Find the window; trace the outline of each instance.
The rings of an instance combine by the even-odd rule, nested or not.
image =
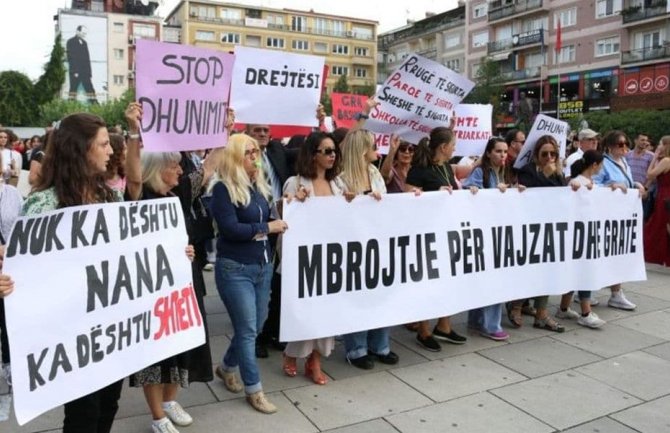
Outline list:
[[[445,49],[453,48],[458,46],[461,45],[461,34],[459,33],[454,33],[456,34],[451,34],[445,35],[444,39],[444,43]]]
[[[661,47],[661,30],[655,30],[646,33],[642,33],[636,36],[636,48],[644,48],[644,49],[657,47]]]
[[[472,64],[471,69],[470,78],[472,79],[476,79],[480,69],[481,64],[479,63],[474,63],[476,64]]]
[[[373,38],[373,31],[371,28],[355,26],[353,27],[352,28],[352,33],[355,38],[360,39],[372,40]]]
[[[479,47],[483,47],[487,45],[489,36],[488,31],[488,30],[482,32],[476,33],[472,35],[472,47],[475,48]]]
[[[487,2],[473,6],[473,19],[477,19],[486,16],[488,12],[488,2]]]
[[[334,36],[345,36],[345,23],[342,21],[332,21],[333,33]]]
[[[332,53],[335,54],[348,55],[349,53],[349,46],[345,45],[338,44],[334,44],[332,47]]]
[[[241,36],[239,33],[222,33],[221,38],[221,42],[223,43],[236,44],[240,44]]]
[[[497,41],[501,41],[509,39],[513,38],[512,37],[512,28],[511,24],[505,26],[497,27],[495,31],[495,40]]]
[[[261,45],[261,37],[256,35],[247,35],[246,38],[246,45],[250,47],[260,47]]]
[[[281,28],[284,24],[284,20],[283,16],[273,15],[268,15],[267,17],[267,21],[269,25],[269,27]]]
[[[556,57],[556,62],[554,62],[558,64],[563,63],[575,62],[575,46],[573,45],[563,46],[560,52]]]
[[[301,16],[293,16],[292,19],[291,30],[294,31],[304,32],[307,28],[307,17]]]
[[[617,35],[616,37],[612,37],[598,40],[596,42],[596,51],[595,53],[596,57],[610,55],[614,54],[618,54],[620,50],[620,39]]]
[[[456,72],[460,72],[460,69],[461,59],[457,58],[458,59],[450,59],[445,61],[444,64],[446,67]]]
[[[327,43],[319,42],[315,42],[314,45],[314,52],[317,53],[327,53],[328,51],[328,45]]]
[[[198,41],[215,41],[215,32],[211,31],[196,30],[198,31],[196,31],[195,39]]]
[[[526,68],[536,68],[542,66],[544,63],[544,58],[541,52],[537,52],[535,53],[530,53],[526,55],[525,60],[525,64]]]
[[[295,50],[301,50],[305,51],[309,50],[309,42],[304,40],[293,40],[292,43],[292,48]]]
[[[156,39],[156,28],[154,25],[142,24],[135,23],[133,26],[133,35],[137,38]]]
[[[534,19],[528,20],[523,22],[522,28],[522,32],[531,32],[540,30],[544,29],[548,29],[548,16],[541,17]]]
[[[320,18],[316,18],[315,21],[315,32],[318,34],[326,34],[328,26],[328,22],[326,19]]]
[[[361,68],[356,68],[355,71],[355,77],[360,78],[366,78],[367,76],[367,69]]]
[[[191,10],[190,15],[195,17],[204,18],[216,18],[216,10],[214,7],[202,6],[191,6]]]
[[[336,76],[347,75],[348,75],[348,67],[344,66],[333,66],[332,69],[332,74]]]
[[[596,18],[603,18],[612,16],[619,13],[622,9],[622,0],[596,0]]]
[[[284,39],[281,38],[269,37],[266,40],[266,45],[267,47],[276,48],[284,48]]]
[[[222,19],[233,20],[241,20],[242,18],[241,11],[238,9],[225,9],[225,8],[220,10],[220,16]]]
[[[362,57],[367,57],[369,56],[369,52],[368,48],[360,47],[356,47],[355,46],[354,51],[355,56]]]
[[[561,27],[563,28],[576,25],[577,23],[577,7],[564,10],[555,13],[554,18],[554,28],[557,28],[560,19]]]
[[[115,48],[113,51],[114,54],[114,58],[117,60],[123,60],[124,58],[124,50]]]
[[[116,33],[123,33],[124,31],[124,23],[120,22],[114,22],[113,25],[113,31]]]
[[[125,80],[123,75],[114,75],[113,78],[114,85],[123,85]]]

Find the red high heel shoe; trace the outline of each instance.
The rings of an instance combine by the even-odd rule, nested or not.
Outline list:
[[[314,358],[311,354],[307,359],[305,363],[305,375],[310,378],[316,384],[320,385],[324,385],[329,381],[325,375],[321,370],[320,365],[320,360],[316,362]]]
[[[295,377],[297,374],[297,370],[296,359],[291,357],[289,357],[284,354],[283,357],[283,364],[282,369],[285,375],[289,376],[290,377]]]

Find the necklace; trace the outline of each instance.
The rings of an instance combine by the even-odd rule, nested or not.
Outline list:
[[[451,180],[451,177],[448,170],[445,166],[444,164],[440,165],[432,165],[432,169],[437,172],[441,179],[445,181],[445,185],[443,186],[452,186]]]

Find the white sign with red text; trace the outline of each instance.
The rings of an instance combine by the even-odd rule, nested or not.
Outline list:
[[[16,418],[20,425],[53,408],[107,386],[159,361],[205,343],[204,323],[192,284],[192,269],[184,250],[188,242],[181,205],[177,198],[71,207],[19,218],[7,243],[3,272],[12,276],[17,289],[5,301],[11,356]]]
[[[460,104],[455,108],[456,118],[456,122],[454,128],[456,136],[456,143],[455,156],[481,156],[485,149],[487,142],[492,137],[492,105],[488,104]]]
[[[556,141],[560,148],[559,153],[561,157],[565,157],[567,135],[569,127],[568,123],[542,114],[538,114],[519,154],[513,167],[519,169],[533,160],[532,156],[535,145],[539,138],[545,135],[551,135]]]

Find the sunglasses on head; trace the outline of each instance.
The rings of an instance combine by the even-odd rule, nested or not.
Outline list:
[[[335,148],[327,148],[323,149],[318,149],[317,148],[316,153],[322,154],[328,156],[335,154],[337,154],[337,149]]]
[[[540,154],[540,156],[544,158],[551,157],[557,158],[558,154],[557,152],[553,151],[542,151]]]
[[[405,152],[414,153],[415,149],[414,150],[414,146],[408,145],[401,145],[398,147],[398,151],[401,152]]]

